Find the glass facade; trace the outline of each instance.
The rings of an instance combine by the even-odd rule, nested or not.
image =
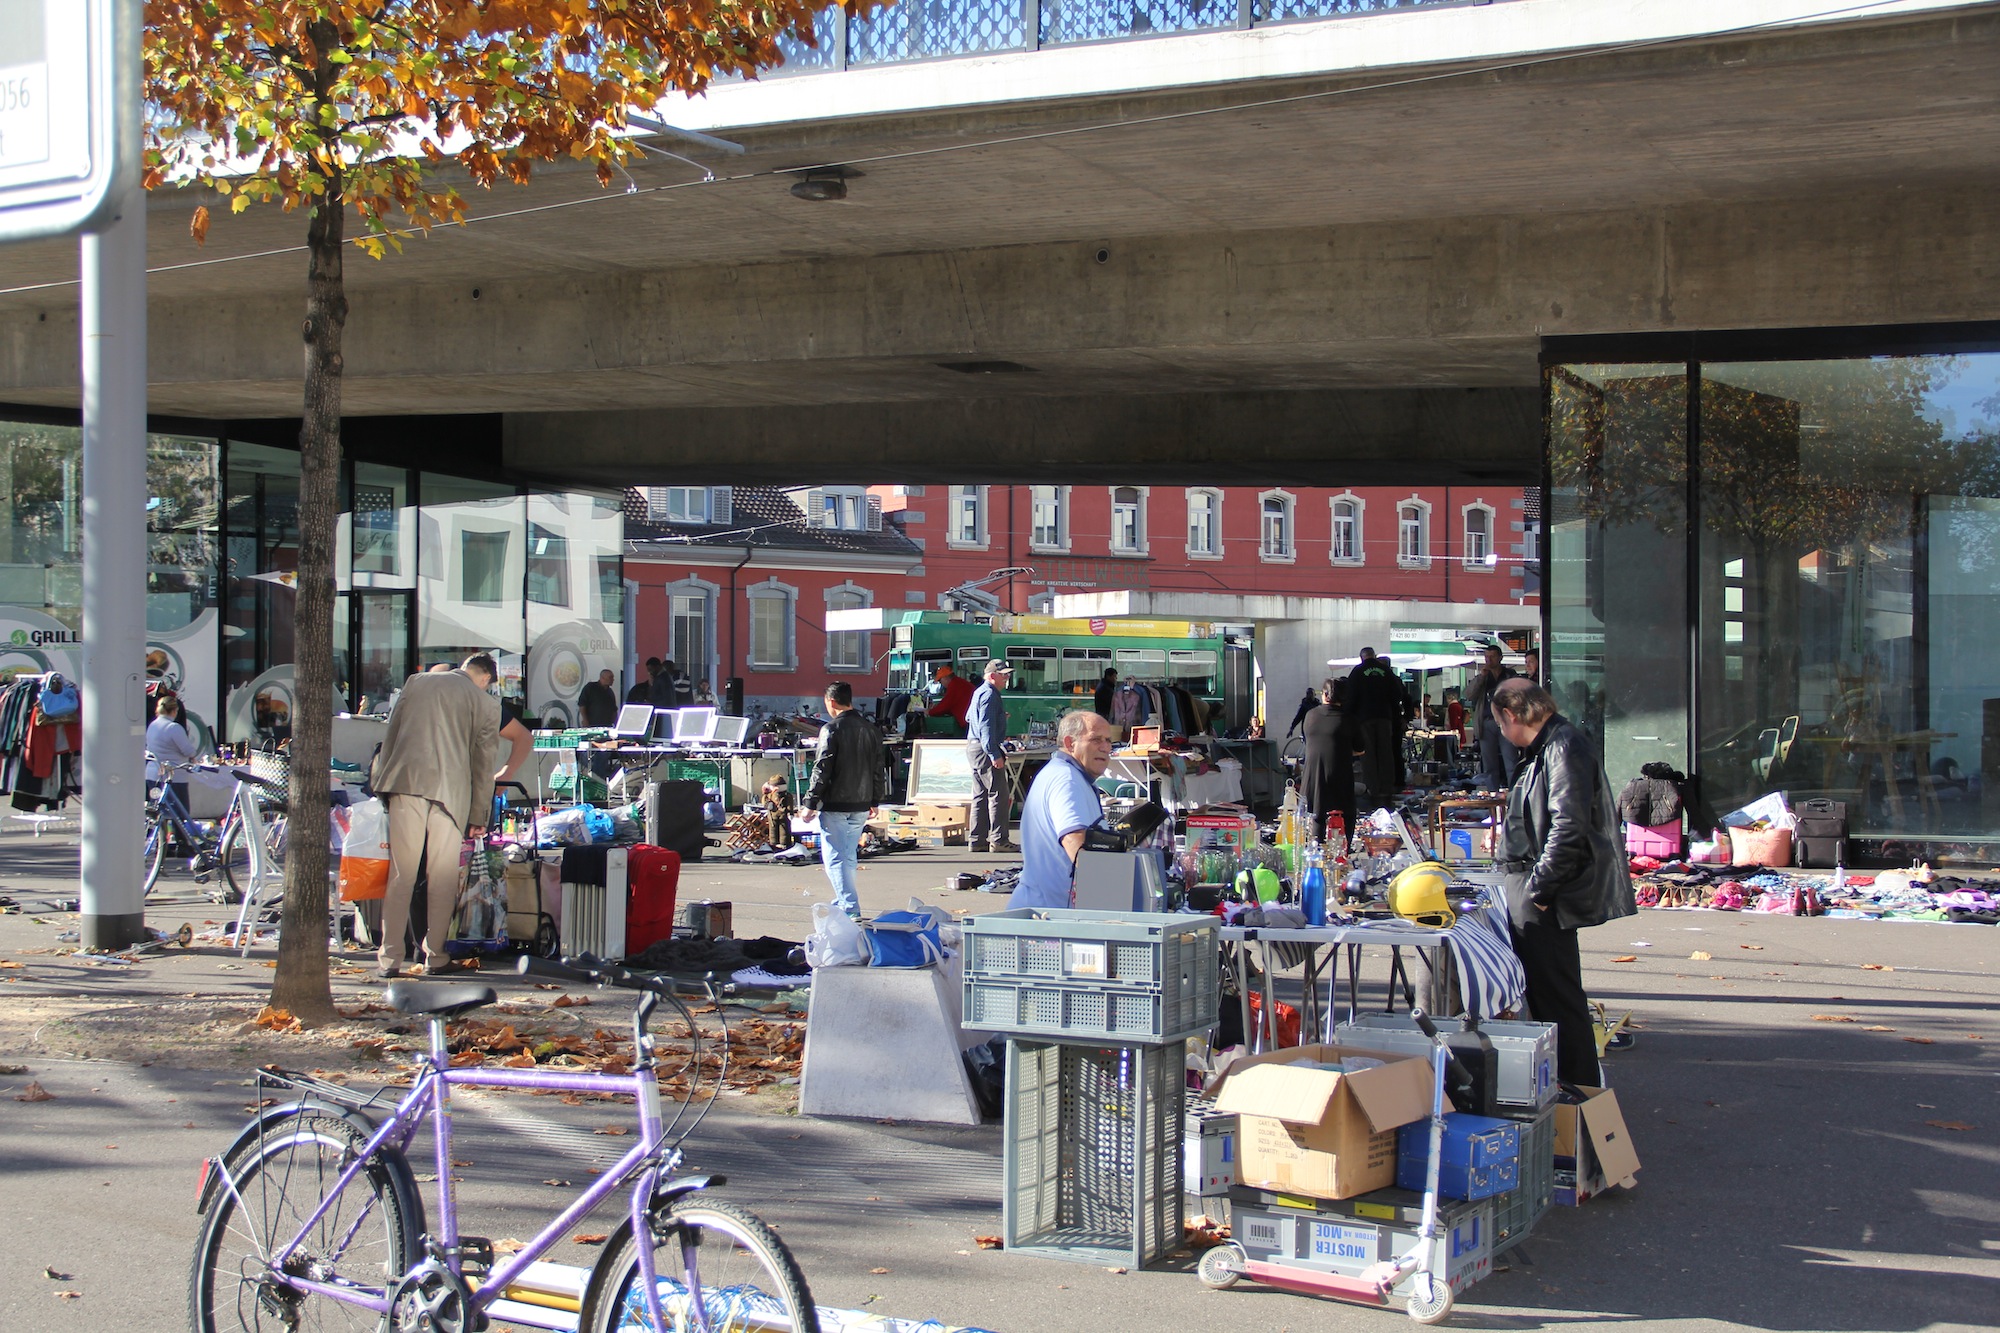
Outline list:
[[[370,711],[421,665],[485,650],[501,654],[504,686],[547,726],[573,722],[580,687],[603,669],[622,671],[624,651],[623,519],[616,499],[580,493],[524,493],[514,486],[356,461],[345,472],[336,538],[335,711]],[[292,710],[299,467],[296,451],[223,439],[157,434],[148,439],[147,674],[180,693],[204,739],[244,740],[288,731]],[[81,665],[81,432],[74,426],[0,421],[0,669],[77,671]]]
[[[1845,801],[1852,833],[1892,855],[1965,846],[1989,860],[2000,847],[2000,770],[2000,351],[1953,354],[1555,364],[1547,370],[1549,490],[1549,674],[1563,708],[1601,739],[1614,787],[1657,758],[1697,776],[1696,828],[1768,791]]]

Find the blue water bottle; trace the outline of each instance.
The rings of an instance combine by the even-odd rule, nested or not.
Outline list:
[[[1310,858],[1304,873],[1301,891],[1301,905],[1308,925],[1316,927],[1326,925],[1327,888],[1326,877],[1319,851],[1315,848],[1310,853]]]

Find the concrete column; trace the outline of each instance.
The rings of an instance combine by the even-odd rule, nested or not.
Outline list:
[[[100,231],[82,237],[83,512],[84,516],[82,688],[85,766],[82,836],[81,944],[84,948],[119,949],[143,938],[143,768],[147,461],[146,416],[147,403],[145,198],[135,188],[118,216]]]

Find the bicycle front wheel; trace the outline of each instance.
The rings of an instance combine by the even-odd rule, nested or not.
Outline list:
[[[171,834],[164,817],[156,817],[148,821],[144,849],[144,861],[145,871],[143,892],[149,895],[157,884],[161,874],[168,844],[171,840]]]
[[[594,1271],[583,1301],[578,1327],[591,1333],[691,1333],[705,1329],[720,1333],[820,1333],[815,1307],[802,1271],[775,1231],[750,1212],[732,1203],[698,1196],[677,1201],[652,1219],[650,1243],[665,1324],[657,1331],[652,1326],[640,1274],[635,1238],[629,1226],[623,1228]]]
[[[288,1123],[225,1166],[235,1187],[224,1186],[204,1219],[190,1273],[189,1312],[193,1333],[271,1333],[298,1330],[372,1331],[381,1328],[382,1316],[357,1304],[302,1293],[285,1279],[299,1277],[381,1293],[410,1268],[417,1226],[387,1164],[373,1160],[301,1238],[300,1229],[365,1142],[354,1127],[334,1117],[307,1115]],[[289,1258],[274,1270],[268,1256],[297,1237],[301,1239]]]
[[[243,823],[239,820],[231,823],[221,842],[218,854],[222,874],[229,887],[239,895],[237,902],[248,896],[255,886],[250,873],[250,841],[245,832]],[[281,826],[275,823],[266,823],[265,856],[267,868],[273,883],[282,882],[283,872]]]

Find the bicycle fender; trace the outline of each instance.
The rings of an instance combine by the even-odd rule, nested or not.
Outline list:
[[[291,1102],[261,1108],[239,1132],[225,1152],[205,1160],[203,1178],[197,1205],[197,1215],[205,1215],[220,1189],[224,1175],[241,1151],[271,1132],[281,1122],[311,1113],[337,1118],[351,1125],[365,1140],[373,1137],[380,1126],[359,1110],[310,1095]],[[422,1196],[406,1157],[399,1151],[386,1149],[377,1155],[403,1207],[404,1216],[412,1220],[412,1238],[428,1229]]]
[[[619,1253],[630,1236],[632,1224],[629,1214],[624,1215],[599,1250],[585,1284],[582,1305],[588,1309],[593,1303],[592,1295],[611,1277],[605,1269],[605,1260]],[[701,1175],[680,1178],[657,1185],[653,1195],[652,1204],[654,1211],[663,1210],[682,1198],[726,1183],[726,1178],[720,1175]]]

